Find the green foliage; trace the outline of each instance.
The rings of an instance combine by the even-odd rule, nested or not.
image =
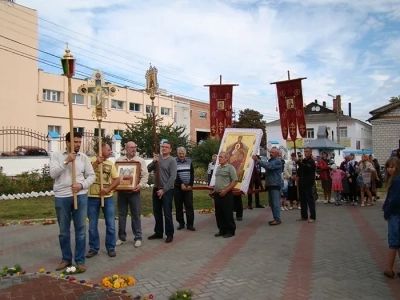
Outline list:
[[[169,297],[169,300],[191,300],[193,296],[193,291],[189,290],[179,290],[175,292]]]
[[[206,168],[198,167],[194,169],[194,176],[196,180],[206,181],[207,183],[207,170]]]
[[[392,98],[388,101],[391,103],[392,103],[396,102],[400,100],[400,96],[396,96],[398,97],[390,97]]]
[[[196,169],[198,167],[203,168],[207,168],[209,163],[211,162],[212,156],[213,155],[218,153],[220,145],[220,140],[218,139],[214,139],[208,138],[210,139],[205,140],[205,142],[192,148],[192,150],[190,156],[193,160],[193,164]]]
[[[98,137],[94,137],[92,141],[93,149],[94,152],[97,157],[98,154],[98,147],[99,149]],[[106,143],[107,144],[112,148],[112,136],[108,135],[101,138],[102,143]]]
[[[14,267],[9,267],[5,266],[0,272],[0,276],[3,276],[9,274],[13,274],[18,273],[22,271],[22,269],[21,265],[17,264],[15,264]]]
[[[263,115],[257,111],[250,109],[246,109],[244,110],[240,110],[239,115],[239,119],[238,121],[234,121],[232,125],[233,125],[234,128],[255,128],[262,129],[263,133],[263,136],[261,140],[261,145],[267,144],[266,143],[266,121],[263,121]]]
[[[153,121],[151,115],[141,118],[137,117],[138,122],[130,124],[126,124],[127,128],[123,133],[122,142],[122,147],[129,141],[134,141],[137,146],[137,151],[141,154],[145,154],[149,157],[153,157],[154,148],[153,129]],[[185,147],[189,155],[191,148],[191,146],[188,135],[184,133],[185,129],[185,126],[176,126],[176,124],[162,125],[163,118],[156,118],[155,123],[156,123],[157,145],[158,149],[161,139],[167,139],[172,145],[172,155],[175,156],[177,147]]]
[[[49,166],[44,164],[44,167],[40,170],[37,169],[30,172],[25,172],[21,174],[14,176],[10,177],[0,173],[0,195],[5,194],[5,195],[10,194],[26,193],[35,192],[43,192],[52,190],[53,184],[53,180],[50,176],[49,171]]]

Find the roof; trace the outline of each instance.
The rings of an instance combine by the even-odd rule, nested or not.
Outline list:
[[[113,137],[113,139],[118,140],[122,140],[122,137],[118,134],[114,134]]]
[[[49,132],[48,133],[48,137],[53,138],[59,138],[60,137],[58,133],[53,131]]]
[[[394,109],[398,107],[400,107],[400,101],[394,101],[394,102],[387,104],[369,112],[372,116],[372,117],[368,119],[368,121],[372,120],[377,119],[381,116]]]
[[[327,138],[326,137],[327,130],[327,126],[323,125],[318,127],[317,135],[317,139],[314,140],[308,143],[303,145],[300,149],[304,149],[308,147],[312,148],[313,149],[326,150],[345,149],[345,147],[334,142]]]
[[[325,123],[331,121],[337,121],[337,114],[335,113],[321,113],[319,114],[305,115],[306,124],[309,123]],[[340,121],[361,121],[345,115],[340,115]],[[267,127],[269,125],[280,125],[280,119],[267,123]]]

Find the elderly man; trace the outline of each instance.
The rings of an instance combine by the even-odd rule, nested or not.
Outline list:
[[[221,152],[218,157],[220,165],[215,169],[215,185],[213,190],[210,195],[214,196],[215,206],[215,214],[217,225],[219,232],[215,234],[215,237],[223,236],[225,238],[229,238],[235,236],[236,225],[233,216],[233,207],[234,203],[232,191],[238,180],[235,168],[228,163],[229,155],[227,152]]]
[[[305,159],[301,160],[296,158],[296,162],[298,166],[298,170],[297,174],[298,178],[300,195],[301,211],[301,218],[297,219],[299,221],[307,221],[311,223],[315,222],[316,218],[315,200],[313,196],[313,188],[315,184],[315,180],[316,164],[312,156],[312,149],[308,147],[304,150]],[[308,209],[310,212],[310,219],[308,219]]]
[[[167,237],[165,242],[170,244],[173,240],[174,230],[172,214],[172,203],[174,188],[174,184],[177,173],[177,164],[175,159],[170,154],[172,150],[171,142],[164,142],[161,147],[161,155],[158,154],[154,154],[152,162],[147,166],[149,172],[154,171],[155,175],[155,182],[152,195],[153,207],[153,213],[155,220],[154,234],[148,237],[149,240],[159,239],[163,239],[164,230],[163,213],[164,211],[165,225],[165,233]]]
[[[186,216],[186,221],[187,229],[191,231],[195,231],[194,224],[193,192],[192,188],[194,181],[194,170],[192,162],[190,159],[186,158],[186,149],[183,147],[179,147],[177,150],[178,157],[176,158],[177,168],[177,174],[175,182],[174,193],[174,199],[176,211],[176,219],[179,224],[177,230],[185,229],[185,222],[184,217],[183,206],[185,206]]]
[[[71,141],[70,133],[66,133],[66,149],[51,153],[50,158],[50,175],[54,180],[53,190],[55,194],[55,207],[59,228],[59,242],[62,254],[62,261],[55,269],[59,271],[71,266],[73,255],[71,249],[71,236],[70,232],[71,222],[72,218],[75,230],[75,261],[80,272],[86,272],[85,259],[86,237],[86,220],[88,203],[87,196],[87,190],[95,179],[95,173],[88,157],[83,153],[79,152],[82,140],[82,136],[77,132],[74,132],[74,141]],[[72,162],[75,161],[76,173],[76,183],[72,185]],[[78,206],[77,210],[73,210],[73,193],[77,193],[77,201]],[[71,142],[74,146],[74,152],[71,152]]]
[[[104,143],[102,145],[102,156],[91,158],[91,163],[96,175],[96,181],[90,186],[88,194],[88,207],[89,229],[89,246],[90,248],[85,258],[91,258],[96,255],[97,255],[100,248],[100,241],[98,227],[98,222],[101,204],[101,196],[104,196],[104,206],[102,209],[105,219],[106,229],[105,246],[110,257],[116,257],[115,246],[116,246],[115,227],[115,213],[113,191],[119,184],[119,177],[114,163],[108,159],[111,155],[111,148],[108,144]],[[100,189],[100,179],[102,175],[103,187],[104,188]],[[100,174],[100,165],[102,165],[102,174]]]
[[[282,163],[279,157],[279,149],[276,147],[272,147],[270,151],[270,159],[267,161],[262,160],[256,155],[252,156],[253,160],[260,164],[260,166],[265,168],[266,172],[265,177],[265,185],[268,190],[268,197],[274,220],[270,221],[268,225],[273,226],[281,224],[280,211],[281,188],[282,182]]]
[[[129,141],[125,146],[126,155],[117,159],[117,161],[134,161],[139,162],[141,167],[140,172],[140,183],[131,191],[122,191],[118,192],[118,203],[117,201],[119,218],[118,223],[118,239],[115,245],[121,245],[125,243],[127,235],[126,230],[126,220],[128,212],[128,207],[129,205],[131,216],[131,226],[134,237],[134,246],[138,249],[142,244],[141,214],[141,200],[140,193],[141,189],[146,187],[148,180],[148,172],[146,164],[143,158],[139,157],[137,154],[137,146],[133,141]]]

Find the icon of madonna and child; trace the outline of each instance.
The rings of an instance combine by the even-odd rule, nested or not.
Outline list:
[[[249,153],[249,148],[243,141],[243,137],[244,136],[241,135],[237,136],[237,141],[227,146],[226,151],[228,153],[229,159],[229,164],[231,164],[236,170],[237,175],[238,179],[238,182],[241,182],[243,179],[245,171],[245,167],[246,159]]]

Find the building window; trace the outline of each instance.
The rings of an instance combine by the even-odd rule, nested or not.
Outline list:
[[[81,134],[81,136],[84,136],[84,127],[74,127],[74,132],[77,132]]]
[[[96,101],[95,97],[91,96],[91,106],[95,106],[96,105]],[[107,103],[106,99],[103,99],[103,100],[102,104],[103,108],[107,108]]]
[[[111,107],[112,109],[123,110],[124,108],[124,101],[112,99],[111,102]]]
[[[341,138],[347,138],[347,127],[340,127],[339,129],[339,133]]]
[[[84,103],[84,97],[82,95],[78,94],[72,94],[72,103],[75,104],[83,105]]]
[[[94,131],[94,136],[97,137],[98,137],[99,133],[99,128],[95,128]],[[104,137],[105,135],[105,129],[101,129],[101,137]]]
[[[174,122],[178,121],[177,120],[177,113],[175,110],[174,115]]]
[[[129,105],[129,110],[135,112],[140,112],[141,110],[141,105],[137,103],[134,103],[130,102]]]
[[[116,129],[114,131],[114,135],[120,135],[122,138],[124,131],[125,130]]]
[[[57,91],[49,90],[43,90],[43,99],[44,101],[61,102],[61,92]]]
[[[152,105],[146,105],[146,114],[151,114],[152,113],[151,109]],[[157,113],[157,106],[154,106],[154,112]]]
[[[307,133],[307,138],[312,139],[314,139],[314,128],[308,128],[306,129]]]
[[[207,112],[198,111],[200,112],[198,112],[199,114],[199,119],[207,119]]]
[[[161,115],[166,116],[170,116],[170,112],[172,110],[169,108],[161,107]]]
[[[61,126],[52,125],[48,125],[48,132],[55,132],[59,134],[60,136],[61,134]]]

